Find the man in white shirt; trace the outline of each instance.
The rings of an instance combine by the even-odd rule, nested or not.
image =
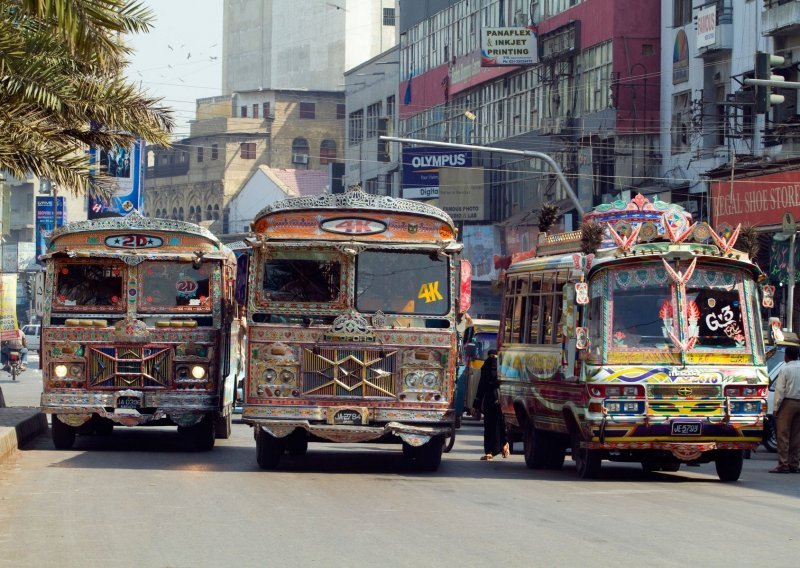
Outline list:
[[[769,473],[800,473],[800,360],[800,348],[793,346],[788,346],[785,353],[785,366],[781,369],[775,382],[775,390],[774,399],[776,420],[777,438],[778,466]]]

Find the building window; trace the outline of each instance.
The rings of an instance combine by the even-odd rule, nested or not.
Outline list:
[[[377,102],[367,107],[366,130],[366,138],[372,138],[378,136],[379,124],[379,119],[381,114],[382,106],[381,102]]]
[[[692,0],[674,0],[673,7],[673,27],[679,27],[689,24],[692,20]]]
[[[384,176],[384,194],[388,196],[393,196],[393,173],[385,173]]]
[[[366,180],[365,185],[365,192],[371,194],[376,195],[378,192],[378,178],[371,178]]]
[[[320,146],[320,164],[326,164],[335,162],[337,157],[337,150],[336,141],[329,139],[325,139],[327,140],[323,140]]]
[[[685,91],[674,95],[672,102],[671,141],[672,150],[672,154],[676,154],[685,152],[689,150],[689,127],[691,119],[690,99],[691,91]]]
[[[204,147],[202,146],[198,146],[197,149],[197,161],[198,163],[202,163],[204,159]]]
[[[386,98],[386,113],[387,117],[393,117],[395,112],[395,96],[393,95]]]
[[[345,104],[337,104],[336,107],[336,119],[339,120],[344,120],[346,116],[346,108]]]
[[[301,137],[293,139],[292,146],[292,162],[295,166],[304,169],[300,166],[305,166],[307,167],[309,159],[309,145],[306,139]]]
[[[315,119],[315,103],[311,102],[300,102],[300,119]]]
[[[211,147],[211,160],[213,161],[218,159],[218,145],[216,144],[212,144]]]
[[[252,117],[255,118],[259,118],[259,105],[255,102],[252,106]]]
[[[212,207],[210,204],[207,206],[205,219],[208,220],[213,220]]]
[[[395,26],[396,24],[395,12],[394,8],[383,8],[383,26]]]
[[[265,120],[266,119],[270,118],[270,102],[263,102],[262,105],[263,116]]]
[[[361,143],[363,140],[363,127],[364,117],[363,110],[359,110],[349,114],[349,135],[348,139],[350,145],[355,145]]]
[[[249,159],[254,160],[256,157],[256,144],[251,142],[247,143],[240,143],[240,157],[243,159]]]
[[[242,105],[240,109],[240,117],[247,117],[248,110],[246,105]]]
[[[595,112],[611,107],[610,92],[611,87],[612,57],[611,42],[609,41],[585,50],[582,55],[583,59],[584,79],[584,106],[585,112]]]

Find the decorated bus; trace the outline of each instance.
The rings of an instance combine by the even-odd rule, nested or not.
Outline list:
[[[470,272],[468,263],[459,259],[461,247],[451,218],[441,210],[421,202],[371,195],[356,189],[344,193],[287,199],[268,206],[254,218],[247,305],[247,374],[242,419],[254,427],[258,464],[265,469],[276,468],[284,454],[304,455],[310,442],[400,442],[409,465],[420,470],[436,470],[440,463],[445,438],[453,433],[454,417],[453,392],[457,358],[456,318],[468,308]]]
[[[46,265],[40,354],[43,377],[42,411],[52,415],[52,435],[56,448],[72,448],[76,435],[111,434],[115,425],[177,425],[179,431],[187,434],[198,449],[212,449],[215,439],[230,436],[234,372],[239,365],[234,297],[236,266],[233,254],[210,232],[192,223],[145,217],[134,211],[129,215],[68,224],[54,232],[43,260]]]
[[[645,471],[677,471],[681,464],[713,462],[722,481],[735,481],[740,477],[744,450],[755,449],[761,439],[768,382],[761,326],[759,296],[767,307],[772,303],[771,287],[758,285],[764,278],[751,257],[753,234],[738,227],[714,227],[695,222],[681,207],[638,195],[633,199],[599,206],[586,215],[579,231],[542,236],[535,254],[511,264],[504,275],[504,301],[500,337],[501,404],[511,435],[524,440],[525,461],[530,468],[560,468],[570,447],[579,477],[590,478],[600,474],[602,460],[640,462]]]

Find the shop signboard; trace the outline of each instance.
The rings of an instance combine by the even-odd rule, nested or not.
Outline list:
[[[726,223],[735,228],[736,224],[759,226],[782,226],[784,213],[790,213],[795,218],[800,217],[800,173],[796,169],[769,174],[732,180],[715,180],[710,183],[713,225],[718,226]]]

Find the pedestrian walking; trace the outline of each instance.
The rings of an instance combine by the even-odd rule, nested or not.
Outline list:
[[[497,351],[491,348],[487,354],[487,358],[482,366],[480,378],[473,406],[473,415],[479,417],[482,411],[484,418],[484,454],[480,460],[491,461],[495,455],[502,454],[503,458],[507,458],[510,454],[510,447],[508,443],[504,421],[500,407]]]
[[[778,466],[769,473],[800,473],[800,360],[800,349],[796,346],[788,346],[785,352],[785,366],[780,370],[775,382],[775,390],[774,397],[777,439]]]

